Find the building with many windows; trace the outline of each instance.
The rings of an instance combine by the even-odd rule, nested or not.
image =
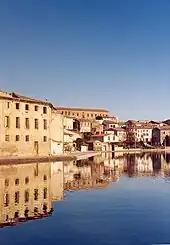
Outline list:
[[[26,97],[15,93],[7,93],[0,90],[0,155],[5,156],[20,155],[18,156],[48,155],[53,154],[53,150],[51,144],[51,140],[54,139],[57,144],[60,144],[60,148],[59,152],[62,153],[62,148],[61,141],[62,143],[63,134],[59,134],[56,136],[55,134],[62,130],[62,115],[58,115],[55,111],[51,103]],[[52,130],[51,128],[51,124],[53,124]]]
[[[68,117],[72,117],[78,119],[94,119],[99,116],[103,117],[108,116],[109,111],[105,109],[98,109],[82,108],[70,108],[60,107],[55,108],[57,109],[58,113]]]

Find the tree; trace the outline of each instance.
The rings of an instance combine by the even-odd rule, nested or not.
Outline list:
[[[128,147],[132,147],[134,144],[136,140],[135,133],[135,125],[132,121],[128,121],[126,124],[126,138],[125,142]]]
[[[83,139],[79,138],[77,138],[76,141],[76,146],[77,150],[81,151],[81,146],[82,146],[84,142],[83,143]]]

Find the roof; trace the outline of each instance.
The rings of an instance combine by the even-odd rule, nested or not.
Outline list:
[[[110,129],[106,129],[103,131],[114,131],[114,129],[112,128],[108,128]]]
[[[121,127],[117,127],[112,130],[119,131],[124,131],[126,130]]]
[[[90,119],[86,119],[82,118],[83,119],[78,119],[79,122],[91,122],[91,120]]]
[[[109,120],[105,120],[104,119],[103,124],[119,124],[117,122]]]
[[[71,111],[84,111],[99,112],[104,112],[108,113],[108,110],[107,109],[103,109],[95,108],[97,109],[93,108],[76,108],[72,107],[72,108],[67,107],[69,108],[65,107],[56,107],[56,110],[61,110],[66,111],[64,110]]]
[[[53,108],[53,105],[49,102],[44,100],[40,100],[25,96],[18,94],[14,92],[10,93],[5,92],[1,90],[0,89],[1,94],[0,92],[0,99],[10,100],[14,100],[17,101],[30,103],[41,104],[47,105]]]

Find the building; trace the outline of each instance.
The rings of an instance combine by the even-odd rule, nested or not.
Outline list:
[[[90,133],[92,129],[92,125],[90,120],[86,119],[81,119],[79,120],[80,124],[80,132],[83,133]]]
[[[126,133],[125,129],[120,127],[117,127],[112,130],[114,130],[114,134],[118,137],[118,142],[124,142],[126,139]]]
[[[118,127],[118,123],[114,121],[106,120],[103,121],[104,129],[104,130],[112,128],[114,128]]]
[[[152,139],[152,133],[153,125],[148,124],[144,124],[144,125],[137,126],[137,124],[135,128],[135,133],[136,141],[138,142],[142,141],[147,143],[151,143]]]
[[[108,116],[109,111],[105,109],[99,109],[83,108],[70,108],[60,107],[55,108],[57,109],[58,113],[68,117],[72,117],[78,119],[94,119],[98,116],[103,116],[101,117]]]
[[[39,155],[47,155],[51,154],[51,148],[50,137],[51,139],[50,130],[51,116],[53,107],[51,103],[26,97],[15,93],[7,93],[0,90],[0,130],[1,134],[0,143],[0,156],[22,155],[26,156]]]
[[[165,125],[167,126],[157,127],[153,128],[152,133],[152,145],[159,146],[163,144],[165,142],[166,138],[170,136],[170,127],[169,125]],[[165,145],[169,146],[169,143],[168,145],[166,141]]]
[[[63,154],[64,148],[64,116],[60,114],[57,113],[55,109],[52,109],[51,117],[50,128],[50,142],[51,150],[50,154],[53,155],[58,155]]]
[[[64,129],[71,130],[73,130],[74,124],[74,118],[64,116]]]

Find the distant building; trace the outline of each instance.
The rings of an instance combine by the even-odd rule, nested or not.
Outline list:
[[[99,109],[83,108],[70,108],[60,107],[55,108],[57,109],[58,113],[68,117],[72,117],[78,119],[94,119],[98,116],[103,116],[101,117],[108,116],[109,111],[105,109]]]
[[[92,129],[92,125],[90,121],[87,119],[81,119],[79,120],[80,124],[80,132],[83,133],[90,133]]]
[[[155,145],[161,145],[165,143],[168,147],[169,146],[169,142],[170,130],[170,126],[168,125],[160,127],[159,128],[157,127],[152,130],[152,144]],[[165,142],[166,140],[166,144]]]
[[[112,128],[114,128],[118,127],[118,123],[114,121],[106,120],[103,121],[104,130]]]

